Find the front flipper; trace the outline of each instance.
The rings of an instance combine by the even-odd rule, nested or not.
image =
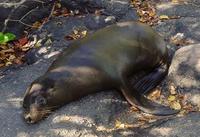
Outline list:
[[[135,87],[134,88],[135,90],[136,88],[138,92],[143,95],[146,94],[147,94],[161,82],[167,74],[168,70],[167,65],[160,65],[160,66],[156,68],[150,72],[145,76],[143,77],[131,86]]]
[[[154,115],[158,115],[162,116],[171,115],[178,113],[179,111],[171,109],[170,107],[164,106],[160,104],[153,102],[150,100],[146,98],[130,85],[128,81],[122,81],[123,85],[121,89],[122,92],[127,101],[132,105],[138,108],[142,111],[146,113],[152,114]]]

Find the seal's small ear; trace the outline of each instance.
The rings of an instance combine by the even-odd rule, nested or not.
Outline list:
[[[46,86],[43,88],[51,89],[49,88],[54,88],[55,82],[53,79],[49,78],[45,78],[42,82],[44,83],[42,84]]]

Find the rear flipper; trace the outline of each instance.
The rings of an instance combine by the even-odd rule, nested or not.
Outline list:
[[[152,71],[145,75],[144,77],[140,78],[140,80],[138,79],[140,81],[135,82],[132,86],[133,86],[135,90],[136,88],[138,92],[143,95],[146,94],[147,94],[161,82],[167,74],[168,70],[167,65],[160,65],[160,66],[156,68]]]
[[[146,98],[141,94],[133,87],[131,85],[129,81],[124,80],[122,83],[123,83],[123,87],[122,85],[121,90],[124,96],[129,103],[134,106],[138,108],[142,111],[146,113],[152,114],[154,115],[158,115],[162,116],[171,115],[178,113],[179,111],[171,109],[170,107],[164,106],[160,104],[153,102],[150,100]]]

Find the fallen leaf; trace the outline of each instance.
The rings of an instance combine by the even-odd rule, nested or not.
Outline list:
[[[14,50],[12,49],[8,49],[4,50],[2,50],[1,49],[0,54],[11,52],[14,52]]]
[[[78,34],[79,31],[77,30],[73,30],[73,32],[75,35]]]
[[[16,58],[15,55],[10,55],[9,58],[10,61],[14,60]]]
[[[149,13],[149,17],[150,16],[152,17],[156,15],[156,13],[152,11],[150,11]]]
[[[9,48],[5,45],[0,45],[0,48],[3,49],[7,49]]]
[[[179,1],[177,0],[172,0],[172,3],[179,3]]]
[[[160,98],[161,94],[161,90],[157,89],[156,90],[151,93],[150,92],[149,98],[153,100],[156,100]]]
[[[39,27],[43,24],[41,22],[37,21],[36,22],[32,24],[32,28],[41,28]]]
[[[131,106],[130,111],[131,112],[138,112],[141,111],[137,108],[133,106]]]
[[[12,62],[8,62],[10,61],[6,62],[5,66],[8,66],[12,64]]]
[[[171,92],[169,93],[173,95],[177,94],[175,87],[172,85],[171,85],[169,91]]]
[[[23,63],[22,59],[15,58],[13,62],[16,64],[22,64]]]
[[[170,103],[170,107],[176,110],[180,110],[182,108],[180,103],[175,101],[174,101]]]
[[[2,63],[0,63],[0,67],[3,67],[5,65]]]
[[[83,37],[85,37],[87,35],[87,31],[85,30],[81,32]]]
[[[28,38],[26,37],[22,37],[24,38],[20,38],[18,41],[21,46],[22,46],[28,43]]]
[[[61,8],[61,3],[57,2],[56,4],[56,8]]]
[[[101,15],[101,10],[97,9],[96,11],[95,9],[95,15],[97,16]]]
[[[170,18],[166,15],[161,15],[160,17],[159,15],[159,19],[164,20],[168,20]]]
[[[176,97],[174,95],[170,95],[168,98],[168,102],[169,100],[170,102],[176,100]]]
[[[126,126],[119,121],[117,119],[115,123],[115,128],[119,128],[122,129]]]

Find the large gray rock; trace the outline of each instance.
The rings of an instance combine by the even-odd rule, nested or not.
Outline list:
[[[171,65],[169,69],[169,74],[168,78],[170,82],[174,83],[178,91],[182,93],[187,95],[189,100],[200,107],[200,99],[199,101],[200,95],[200,44],[195,44],[197,45],[190,45],[179,49],[175,54]]]

